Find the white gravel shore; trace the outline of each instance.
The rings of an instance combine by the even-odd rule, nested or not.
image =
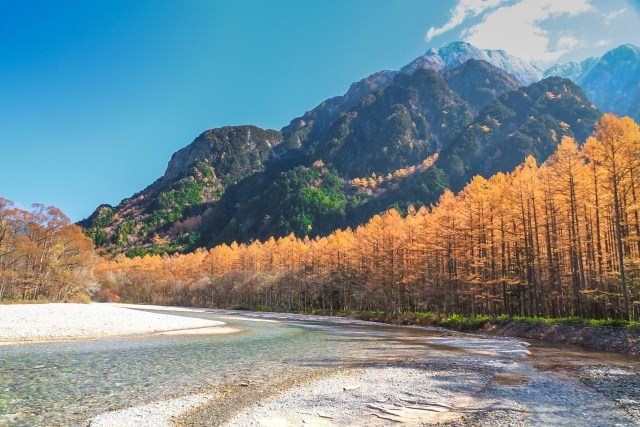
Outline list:
[[[0,345],[19,342],[41,341],[96,338],[138,334],[165,333],[170,331],[174,334],[193,333],[199,329],[205,334],[236,332],[234,328],[224,327],[225,323],[211,320],[147,312],[134,309],[154,309],[158,307],[98,303],[86,304],[69,304],[54,303],[50,304],[28,304],[0,305]]]
[[[208,394],[197,394],[174,399],[155,402],[146,405],[108,412],[97,416],[91,419],[87,422],[87,426],[94,427],[169,427],[174,425],[173,419],[180,414],[210,401],[215,396]]]

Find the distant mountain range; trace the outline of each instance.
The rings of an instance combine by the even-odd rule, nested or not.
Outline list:
[[[133,255],[179,251],[225,242],[254,240],[286,235],[322,235],[340,227],[356,226],[377,213],[393,206],[401,210],[435,202],[447,186],[458,190],[474,175],[510,170],[530,154],[543,162],[563,135],[586,139],[603,110],[638,118],[639,49],[626,44],[598,58],[555,66],[545,71],[501,51],[482,50],[460,41],[436,50],[432,49],[398,71],[381,71],[353,84],[345,95],[331,98],[292,121],[280,131],[259,129],[253,126],[235,126],[209,130],[173,155],[164,175],[150,186],[116,206],[101,205],[91,216],[79,223],[98,245],[109,252]]]
[[[611,50],[599,58],[589,58],[581,62],[572,62],[556,65],[545,71],[544,76],[557,76],[570,79],[580,86],[591,101],[603,111],[612,112],[622,116],[629,116],[640,122],[640,48],[629,44],[625,44]]]

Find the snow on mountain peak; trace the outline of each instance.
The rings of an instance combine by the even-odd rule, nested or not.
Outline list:
[[[436,71],[444,71],[455,68],[470,59],[483,60],[498,68],[499,68],[516,78],[521,85],[528,85],[542,79],[542,71],[532,64],[526,61],[511,55],[502,50],[488,50],[480,49],[464,41],[455,41],[439,49],[430,49],[423,55],[401,69],[401,72],[411,73],[422,68],[432,69]]]

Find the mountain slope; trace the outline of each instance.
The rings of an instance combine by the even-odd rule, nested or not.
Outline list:
[[[453,191],[460,189],[476,174],[489,176],[499,171],[512,170],[530,153],[540,162],[544,161],[555,149],[562,136],[569,135],[582,142],[593,131],[594,125],[601,115],[600,111],[593,107],[581,89],[569,80],[556,77],[550,77],[539,82],[504,94],[488,105],[479,113],[474,122],[447,146],[443,150],[437,165],[448,174]]]
[[[577,82],[596,106],[604,111],[613,112],[619,115],[628,115],[636,120],[640,120],[640,48],[632,45],[623,45],[608,52],[583,76]]]
[[[300,147],[305,141],[313,140],[334,120],[341,114],[357,105],[365,96],[377,90],[383,89],[390,85],[395,77],[398,73],[394,71],[381,71],[352,84],[348,91],[345,95],[331,98],[323,102],[312,110],[307,112],[302,116],[294,119],[286,126],[281,130],[285,143],[283,147],[296,149]]]
[[[338,227],[356,226],[379,212],[395,206],[403,210],[410,204],[421,205],[435,202],[447,186],[462,187],[471,176],[510,170],[531,154],[543,162],[564,134],[583,139],[589,134],[600,115],[577,86],[568,80],[553,78],[505,93],[490,103],[474,117],[472,108],[449,87],[441,76],[432,71],[421,70],[410,76],[398,75],[392,85],[364,99],[361,104],[339,118],[316,143],[309,145],[307,153],[299,157],[297,165],[287,170],[278,170],[269,164],[264,173],[251,176],[231,188],[214,208],[203,230],[201,244],[210,245],[234,240],[245,241],[295,233],[299,236],[325,234]],[[435,165],[422,167],[417,155],[433,157],[440,146],[441,150]],[[480,73],[476,85],[490,84],[502,74],[496,72],[487,83],[486,74]],[[430,126],[429,119],[448,126]],[[473,74],[466,74],[467,79],[473,87]],[[391,165],[396,161],[400,168],[392,172]],[[395,140],[394,151],[386,144]],[[432,130],[433,134],[421,133],[421,129]],[[386,146],[388,163],[382,154]]]
[[[473,117],[473,112],[469,105],[447,86],[446,81],[434,71],[421,69],[412,74],[399,74],[392,84],[385,89],[369,95],[363,99],[359,106],[347,112],[337,119],[318,140],[306,147],[310,157],[316,160],[320,159],[334,166],[341,176],[351,178],[375,173],[383,175],[408,165],[417,164],[429,155],[433,154],[438,147],[453,134],[459,132]]]
[[[470,105],[476,112],[482,109],[489,103],[504,93],[515,89],[520,86],[517,80],[512,76],[506,72],[495,67],[483,60],[470,59],[458,67],[445,72],[443,76],[449,87]]]

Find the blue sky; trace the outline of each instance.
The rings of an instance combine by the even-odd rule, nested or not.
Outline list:
[[[430,49],[462,38],[482,48],[500,48],[541,65],[598,55],[622,43],[640,44],[640,1],[620,0],[387,0],[268,1],[264,0],[152,0],[58,1],[0,0],[0,195],[27,208],[33,201],[59,206],[75,221],[87,216],[101,203],[116,204],[161,176],[172,153],[191,142],[202,130],[227,125],[251,124],[276,130],[327,98],[346,92],[351,82],[383,69],[397,69]]]

